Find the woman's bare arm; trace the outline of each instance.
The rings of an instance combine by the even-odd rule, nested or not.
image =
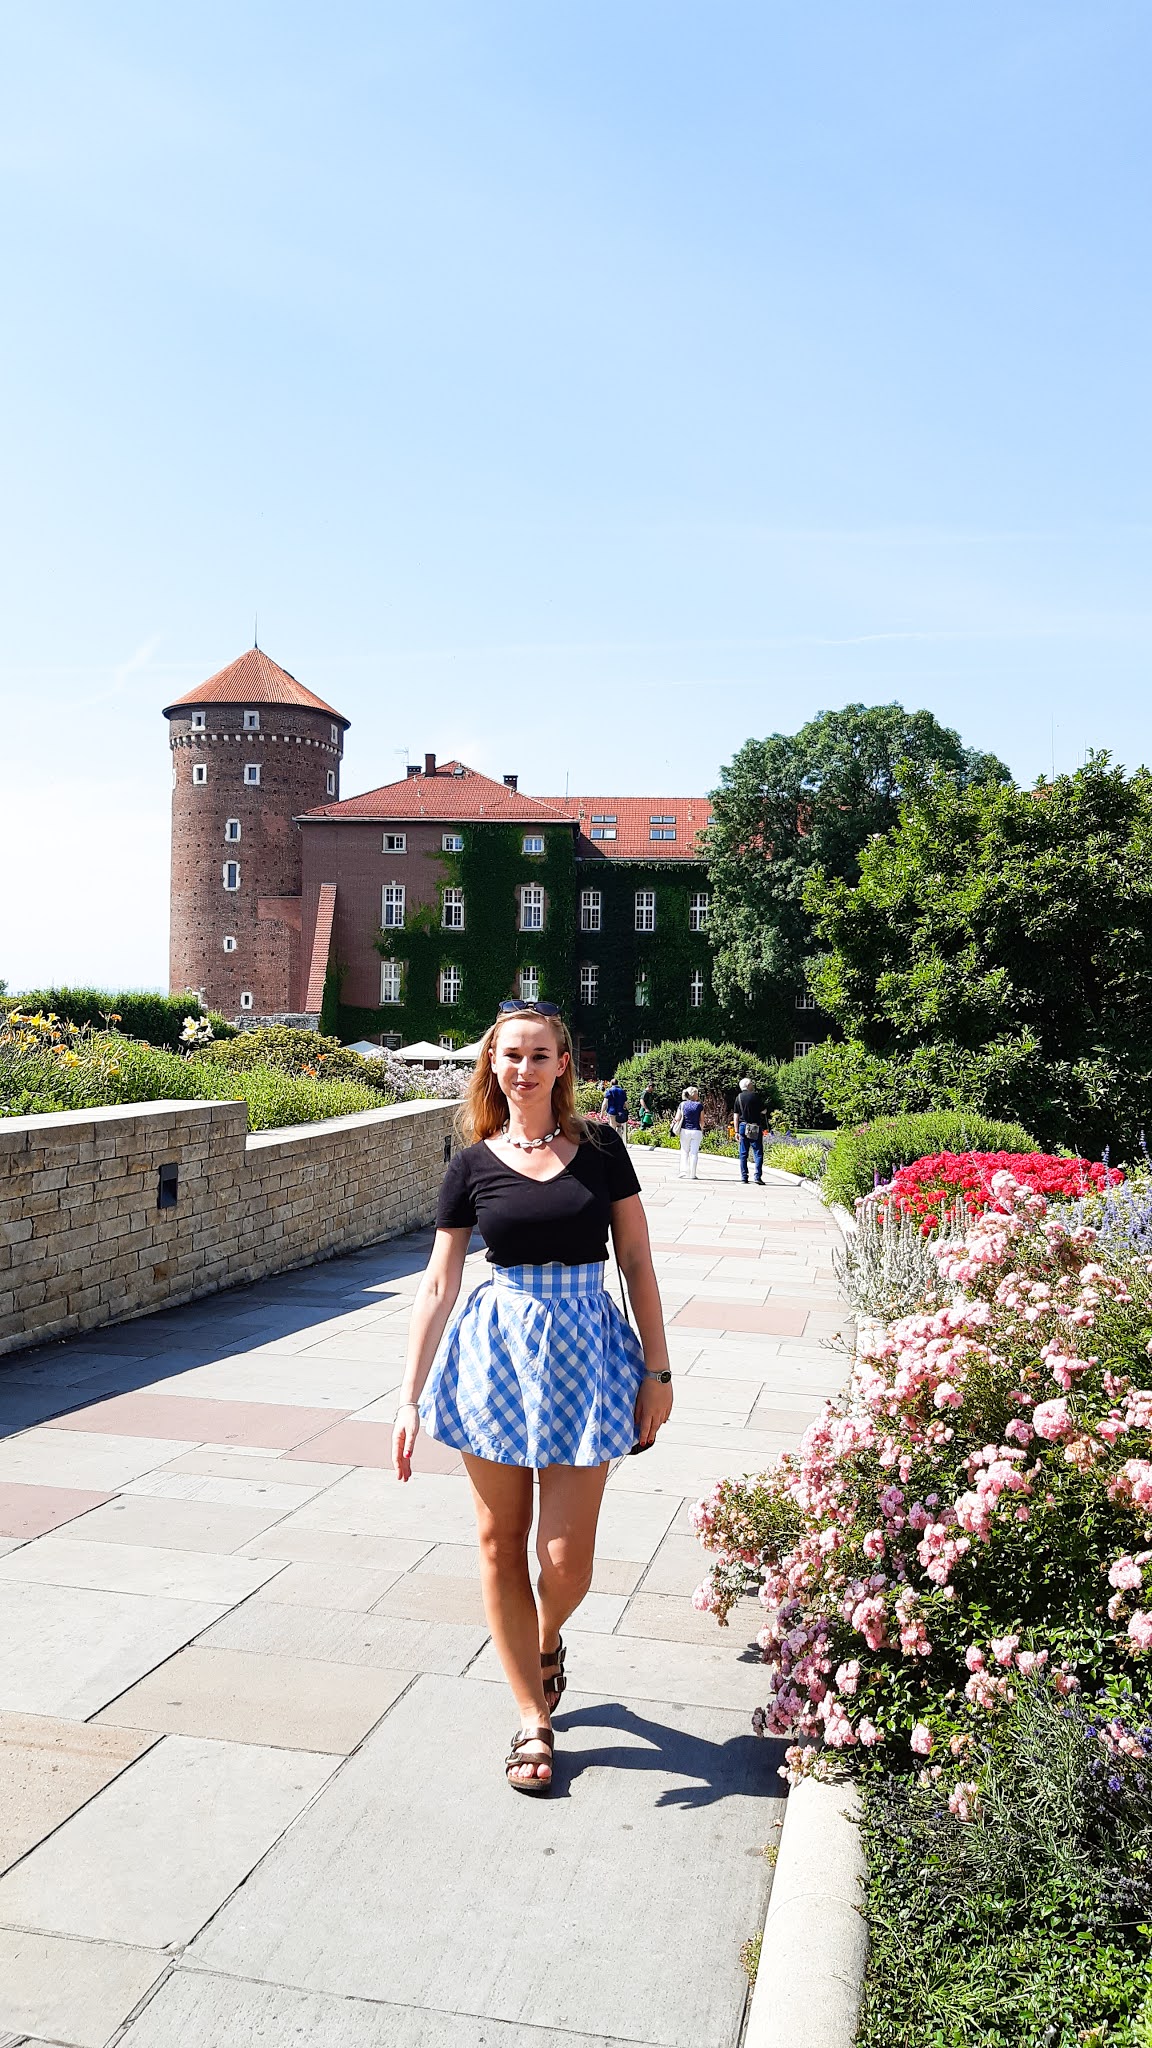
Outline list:
[[[668,1369],[668,1357],[662,1307],[654,1269],[646,1219],[640,1197],[635,1194],[613,1204],[611,1226],[616,1255],[627,1289],[648,1372],[653,1373]],[[636,1416],[639,1441],[649,1444],[672,1411],[672,1387],[645,1378],[637,1398]]]
[[[471,1231],[464,1227],[437,1230],[430,1259],[415,1296],[409,1326],[406,1362],[393,1438],[393,1458],[398,1477],[404,1481],[411,1475],[411,1456],[419,1428],[416,1407],[453,1308],[458,1297]]]

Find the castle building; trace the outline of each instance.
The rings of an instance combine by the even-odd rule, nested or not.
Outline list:
[[[340,761],[348,720],[255,648],[168,708],[173,761],[171,988],[199,990],[208,1004],[240,1019],[289,1019],[394,1046],[422,1039],[458,1046],[479,1037],[509,995],[555,1000],[571,1026],[582,1076],[605,1075],[617,1061],[671,1037],[731,1037],[755,1045],[765,1034],[721,1012],[712,987],[708,879],[698,840],[712,813],[705,797],[529,796],[511,773],[498,780],[429,753],[402,778],[361,795],[340,799]],[[802,1021],[781,1015],[761,1049],[791,1055],[808,1041],[787,1036]]]

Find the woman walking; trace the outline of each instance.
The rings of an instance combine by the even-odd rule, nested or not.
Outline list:
[[[683,1090],[681,1103],[676,1111],[671,1128],[679,1137],[682,1157],[678,1176],[696,1180],[698,1159],[702,1143],[702,1106],[697,1088],[689,1086]]]
[[[432,1255],[415,1299],[392,1449],[397,1476],[407,1481],[419,1428],[463,1453],[477,1520],[482,1591],[489,1628],[520,1717],[504,1770],[514,1790],[539,1795],[551,1789],[553,1740],[551,1717],[567,1684],[561,1627],[584,1598],[592,1577],[597,1520],[610,1460],[651,1443],[671,1412],[672,1394],[662,1314],[635,1169],[617,1132],[588,1126],[575,1110],[571,1036],[553,1004],[508,1001],[485,1036],[463,1113],[468,1144],[455,1155],[443,1179]],[[453,1317],[472,1228],[485,1240],[492,1276]],[[603,1287],[609,1228],[640,1332],[638,1340]],[[539,1474],[538,1575],[534,1594],[528,1560],[535,1470]]]

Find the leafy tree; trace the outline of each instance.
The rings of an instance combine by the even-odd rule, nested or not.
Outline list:
[[[898,827],[862,848],[855,884],[819,868],[809,878],[807,900],[827,952],[809,964],[810,983],[822,1008],[868,1053],[881,1056],[908,1079],[916,1049],[931,1048],[931,1068],[951,1071],[962,1095],[964,1073],[1011,1076],[1012,1107],[1041,1137],[1098,1151],[1106,1144],[1135,1145],[1152,1109],[1152,776],[1143,768],[1130,778],[1099,754],[1077,773],[1027,791],[987,783],[967,788],[947,779],[929,783],[904,809]]]
[[[961,787],[1011,781],[1008,769],[996,757],[967,749],[956,732],[941,725],[929,711],[907,712],[898,704],[871,707],[855,704],[818,716],[795,734],[748,740],[721,774],[721,787],[712,793],[714,818],[706,839],[712,891],[711,928],[715,953],[714,982],[722,1003],[732,1008],[764,999],[773,984],[799,985],[812,943],[811,917],[805,901],[805,884],[813,869],[854,882],[861,850],[874,835],[896,825],[901,802],[928,789],[941,775]]]

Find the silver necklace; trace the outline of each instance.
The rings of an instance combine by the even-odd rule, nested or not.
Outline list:
[[[510,1132],[510,1124],[506,1122],[500,1135],[511,1145],[525,1151],[541,1148],[550,1144],[562,1134],[560,1125],[542,1137],[531,1139],[513,1137]]]

